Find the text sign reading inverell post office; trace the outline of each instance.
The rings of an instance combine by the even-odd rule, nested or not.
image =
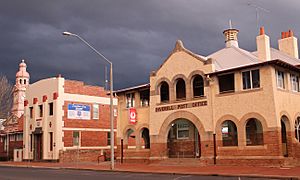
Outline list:
[[[155,112],[159,112],[168,111],[182,109],[191,108],[203,106],[207,106],[207,101],[201,101],[197,102],[194,102],[182,104],[174,105],[159,107],[155,108]]]

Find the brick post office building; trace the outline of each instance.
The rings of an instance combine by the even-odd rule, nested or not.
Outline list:
[[[207,56],[203,56],[192,52],[185,48],[181,41],[177,41],[174,49],[158,69],[150,74],[150,83],[117,91],[119,100],[118,107],[119,114],[118,119],[117,138],[119,157],[129,161],[150,161],[177,158],[194,158],[203,164],[233,164],[276,165],[299,164],[300,156],[300,102],[299,79],[300,74],[297,39],[292,31],[284,32],[278,41],[279,49],[271,48],[269,38],[261,27],[260,34],[256,37],[257,51],[249,52],[239,47],[236,28],[223,31],[225,38],[225,47]]]
[[[58,161],[69,162],[82,161],[97,162],[100,155],[110,154],[110,118],[109,114],[110,103],[110,99],[106,92],[102,87],[86,85],[80,81],[66,80],[62,77],[58,76],[53,78],[43,79],[34,83],[29,85],[26,91],[25,111],[24,120],[24,144],[23,148],[24,160],[37,160]],[[117,99],[114,99],[114,105],[117,105]]]

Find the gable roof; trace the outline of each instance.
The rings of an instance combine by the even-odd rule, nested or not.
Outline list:
[[[200,61],[201,61],[206,64],[212,61],[208,61],[210,60],[208,59],[204,56],[197,54],[194,53],[187,49],[183,46],[183,42],[181,40],[177,40],[175,46],[173,50],[160,66],[155,72],[158,72],[162,67],[169,59],[174,53],[182,51],[190,55],[196,59]]]

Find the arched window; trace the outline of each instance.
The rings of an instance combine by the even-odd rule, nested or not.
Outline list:
[[[252,118],[250,119],[249,119],[246,125],[246,142],[247,146],[262,145],[263,145],[263,129],[261,123],[257,119],[253,118]]]
[[[176,98],[177,100],[184,99],[186,98],[186,94],[185,81],[183,79],[179,78],[177,81],[176,86]]]
[[[161,102],[168,102],[169,100],[169,87],[168,83],[164,82],[162,82],[160,88],[160,94]]]
[[[20,78],[19,83],[22,84],[22,79],[21,80]]]
[[[237,128],[234,122],[230,120],[227,120],[222,123],[221,131],[222,133],[222,138],[223,146],[237,146],[238,144],[238,137]]]
[[[196,97],[204,96],[204,85],[202,76],[198,75],[196,75],[193,80],[193,96]]]
[[[300,117],[297,117],[297,118],[295,122],[295,137],[298,141],[299,143],[300,141]]]
[[[26,79],[24,79],[24,85],[26,85]]]

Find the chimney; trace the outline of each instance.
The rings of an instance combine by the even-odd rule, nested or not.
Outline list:
[[[225,41],[226,47],[230,47],[232,46],[239,47],[238,44],[237,33],[238,35],[239,30],[230,28],[231,29],[224,30],[223,33],[225,37]]]
[[[279,50],[293,57],[298,59],[299,58],[298,53],[298,48],[297,39],[294,35],[292,30],[287,31],[289,32],[282,32],[281,35],[281,39],[278,40],[278,42]]]
[[[257,55],[259,60],[263,61],[267,61],[271,59],[270,46],[270,37],[265,34],[264,27],[261,27],[259,36],[256,37],[257,51]]]

